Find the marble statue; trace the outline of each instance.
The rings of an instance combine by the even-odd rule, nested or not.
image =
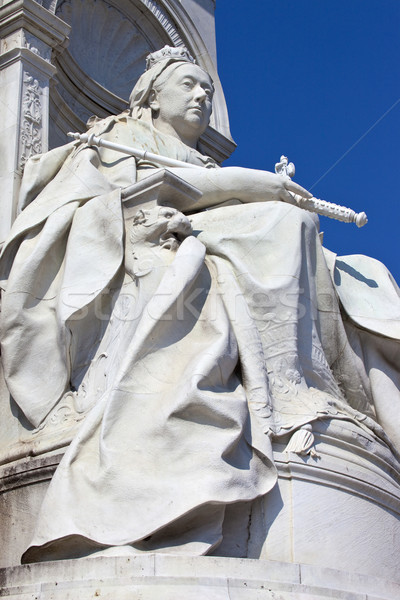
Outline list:
[[[200,151],[199,139],[208,124],[212,108],[213,82],[185,50],[166,48],[149,56],[147,68],[132,91],[129,112],[89,122],[89,134],[188,163],[194,168],[172,167],[167,170],[199,193],[197,203],[187,196],[175,203],[142,202],[128,209],[123,190],[147,182],[161,171],[157,163],[77,141],[27,161],[20,197],[20,212],[1,254],[2,300],[2,359],[9,392],[33,427],[40,427],[67,393],[84,419],[58,468],[44,500],[33,539],[22,560],[26,562],[85,556],[98,552],[168,552],[200,555],[218,551],[227,506],[260,498],[273,488],[277,477],[271,450],[272,441],[283,438],[293,452],[314,453],[312,428],[315,421],[345,421],[391,451],[395,461],[399,447],[400,356],[399,289],[382,264],[362,256],[337,258],[321,246],[317,217],[293,205],[293,193],[306,199],[312,196],[286,175],[233,167],[222,168]]]

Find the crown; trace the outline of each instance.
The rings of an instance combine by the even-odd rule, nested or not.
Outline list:
[[[185,47],[173,47],[166,45],[162,49],[150,54],[146,57],[146,72],[150,69],[157,63],[162,60],[171,59],[179,61],[183,61],[192,63],[196,62]]]

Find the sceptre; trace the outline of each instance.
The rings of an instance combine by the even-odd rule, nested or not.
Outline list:
[[[152,161],[164,166],[174,167],[195,168],[203,169],[205,167],[170,158],[164,156],[134,148],[129,146],[120,145],[106,140],[93,134],[82,134],[69,132],[67,135],[81,141],[86,143],[90,146],[104,147],[113,150],[132,156],[139,159]]]
[[[83,134],[68,132],[68,136],[92,146],[103,147],[129,155],[139,159],[155,162],[162,166],[170,167],[191,168],[198,168],[203,169],[205,167],[170,158],[153,153],[107,141],[100,137],[93,134]],[[293,204],[306,210],[344,222],[354,222],[359,228],[367,223],[367,217],[365,212],[357,213],[352,209],[312,197],[313,198],[307,199],[295,194],[291,193],[293,200]],[[294,167],[293,163],[288,163],[287,158],[283,155],[280,162],[275,165],[275,172],[283,176],[292,177],[294,174]]]

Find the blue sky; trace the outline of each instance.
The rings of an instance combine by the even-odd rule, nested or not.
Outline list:
[[[400,191],[398,185],[400,130],[400,0],[216,0],[216,20],[218,67],[228,106],[232,136],[239,146],[226,164],[272,170],[282,153],[296,165],[295,181],[312,191],[315,196],[368,213],[369,222],[363,229],[321,217],[321,228],[324,232],[324,245],[339,255],[366,254],[384,262],[400,284],[399,236],[400,220]]]

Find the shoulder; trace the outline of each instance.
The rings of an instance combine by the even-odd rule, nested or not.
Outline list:
[[[116,128],[126,128],[131,130],[146,131],[150,131],[152,126],[130,116],[128,110],[117,115],[113,115],[103,118],[92,116],[87,122],[87,132],[97,135],[101,135],[111,131]]]

